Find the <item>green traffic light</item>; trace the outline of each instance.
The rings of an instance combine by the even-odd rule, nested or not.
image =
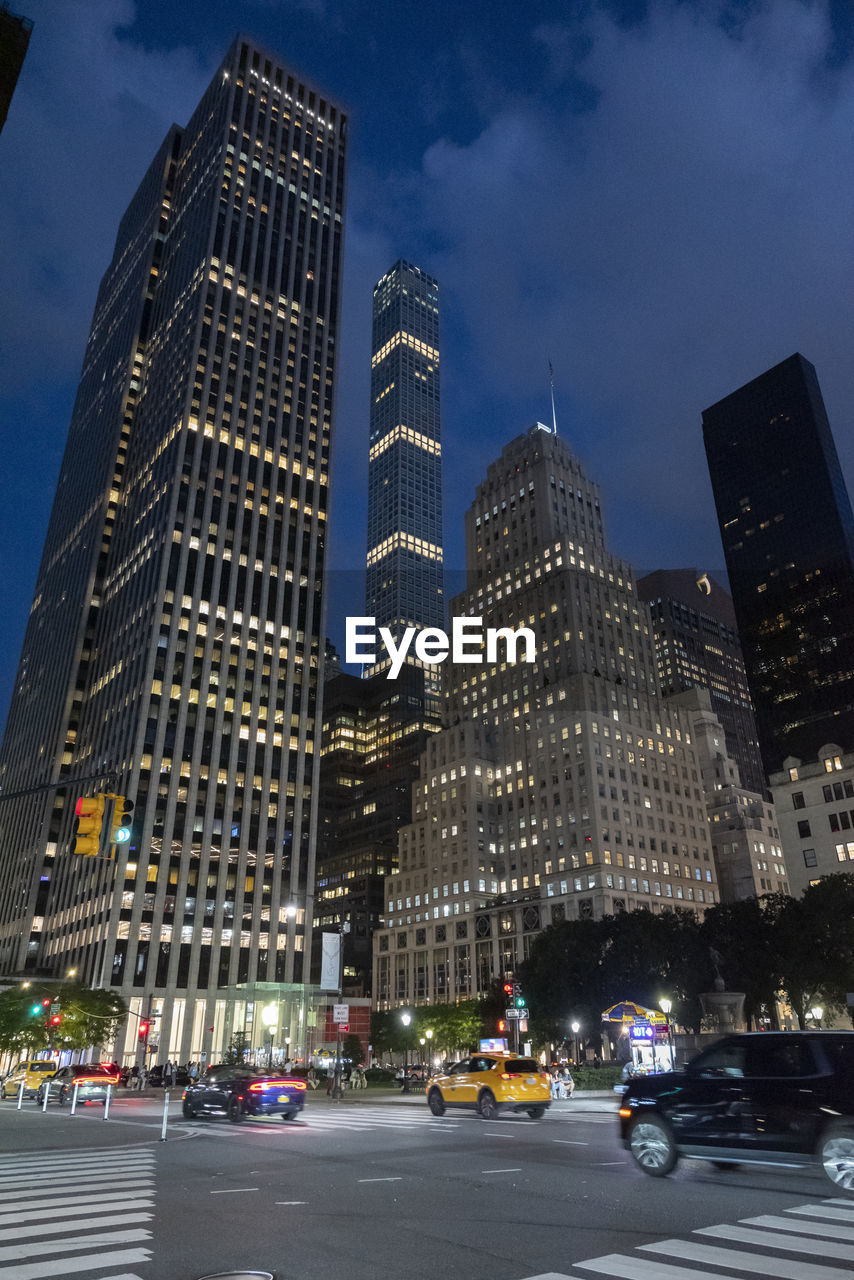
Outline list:
[[[36,1004],[31,1007],[31,1015],[38,1015],[41,1011],[41,1004]]]
[[[524,996],[516,996],[514,1000],[514,1004],[516,1008],[521,1008],[525,1007],[526,1002]]]

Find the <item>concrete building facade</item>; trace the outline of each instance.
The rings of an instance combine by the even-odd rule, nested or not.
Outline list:
[[[778,816],[782,843],[786,856],[792,893],[797,896],[808,886],[824,876],[841,872],[854,873],[854,752],[845,752],[836,742],[822,745],[814,760],[787,757],[781,770],[771,775],[770,784]]]

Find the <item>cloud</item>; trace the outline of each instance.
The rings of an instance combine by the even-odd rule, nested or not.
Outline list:
[[[574,418],[565,428],[605,489],[607,508],[631,502],[639,556],[673,556],[674,530],[690,519],[717,546],[699,423],[701,409],[799,348],[816,363],[840,444],[844,409],[854,398],[850,356],[850,313],[854,268],[850,229],[854,168],[847,162],[854,111],[854,72],[850,63],[829,69],[832,35],[826,6],[789,0],[743,8],[735,25],[722,4],[677,5],[659,0],[642,23],[621,27],[600,9],[582,23],[539,29],[534,38],[553,56],[544,83],[514,94],[468,146],[442,138],[427,149],[413,199],[423,215],[423,234],[443,245],[434,267],[464,314],[465,351],[455,356],[479,371],[471,392],[480,395],[485,370],[493,393],[514,408],[523,396],[542,406],[545,359],[555,365],[559,403],[571,402]],[[472,416],[472,401],[452,406],[454,416]],[[483,463],[497,451],[492,437],[484,442]],[[624,528],[621,551],[632,551]]]

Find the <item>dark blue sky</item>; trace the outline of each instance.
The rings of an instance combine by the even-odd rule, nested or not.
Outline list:
[[[0,422],[4,463],[0,477],[0,723],[5,719],[98,282],[109,259],[120,216],[171,121],[185,122],[238,27],[263,40],[349,108],[352,119],[343,321],[332,492],[334,597],[355,609],[364,554],[371,288],[396,257],[405,256],[439,277],[441,287],[446,559],[452,570],[462,566],[462,515],[487,464],[515,434],[548,413],[548,360],[554,365],[559,430],[602,486],[610,543],[642,569],[682,565],[714,568],[723,562],[699,429],[701,409],[798,349],[816,364],[846,475],[854,474],[852,321],[854,172],[854,24],[849,0],[682,0],[421,4],[406,0],[170,0],[17,0],[35,23],[29,54],[0,143],[0,249],[4,300],[0,313]]]

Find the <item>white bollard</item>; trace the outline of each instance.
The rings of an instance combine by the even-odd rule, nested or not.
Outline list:
[[[106,1090],[106,1097],[104,1105],[104,1112],[103,1119],[106,1120],[109,1118],[109,1112],[112,1086],[107,1083]]]
[[[46,1112],[49,1097],[50,1087],[50,1080],[45,1081],[44,1090],[44,1096],[42,1108],[43,1112]]]
[[[169,1092],[167,1089],[164,1093],[164,1103],[161,1134],[160,1141],[166,1141],[167,1137],[166,1133],[167,1129],[168,1110],[169,1102]]]
[[[17,1102],[17,1109],[20,1110],[22,1109],[23,1098],[24,1094],[24,1081],[22,1080],[19,1086]]]
[[[73,1090],[72,1102],[70,1114],[75,1115],[78,1098],[79,1081],[75,1079]]]

